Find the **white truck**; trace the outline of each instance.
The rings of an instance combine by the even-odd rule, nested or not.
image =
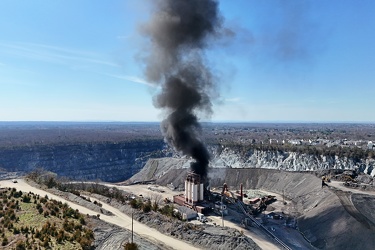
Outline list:
[[[207,218],[201,213],[197,213],[197,220],[203,223],[204,223],[208,222]]]

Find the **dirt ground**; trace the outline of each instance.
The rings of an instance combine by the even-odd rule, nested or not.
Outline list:
[[[151,185],[138,185],[120,186],[109,184],[105,184],[108,186],[114,186],[121,190],[126,191],[138,196],[142,195],[144,197],[151,197],[155,195],[161,195],[163,199],[166,198],[173,200],[173,196],[180,194],[184,192],[171,190],[170,188],[164,186],[149,184]],[[225,226],[236,229],[240,231],[243,231],[245,235],[254,240],[254,241],[260,248],[269,250],[279,249],[279,246],[264,235],[265,234],[258,229],[249,230],[245,229],[239,225],[230,221],[229,218],[224,218],[224,222]],[[213,215],[208,216],[211,221],[211,225],[215,221],[217,225],[221,225],[221,216]],[[201,222],[193,221],[191,222],[200,224]]]
[[[242,215],[236,217],[235,213],[230,213],[229,215],[224,217],[224,226],[230,227],[242,231],[247,236],[254,240],[262,249],[279,249],[280,245],[271,239],[261,230],[253,227],[248,229],[241,226],[240,223],[242,219]],[[292,228],[289,228],[284,225],[285,220],[279,220],[267,219],[268,224],[266,227],[271,230],[279,237],[289,245],[295,247],[292,249],[314,249],[303,237],[298,231]],[[114,186],[121,190],[122,190],[132,193],[137,196],[150,197],[157,195],[173,200],[173,196],[184,192],[178,191],[174,191],[164,186],[151,184],[149,185],[138,185],[120,186],[109,184],[105,184],[108,186]],[[276,196],[277,201],[270,205],[268,211],[265,211],[264,216],[272,212],[283,214],[293,214],[295,209],[291,201],[285,198],[284,199],[287,205],[284,205],[282,196],[278,194],[264,190],[245,190],[245,192],[262,193],[265,195],[268,194]],[[208,217],[211,223],[216,223],[216,225],[222,225],[222,220],[220,216],[214,215],[209,215]],[[257,220],[262,221],[261,217]]]
[[[106,184],[104,185],[111,186],[118,188],[119,190],[123,190],[127,192],[132,193],[137,196],[142,196],[146,198],[148,198],[156,195],[160,195],[163,199],[167,198],[171,200],[172,202],[174,194],[175,195],[177,195],[183,193],[180,191],[174,191],[167,187],[158,185],[151,184],[149,185],[131,185],[127,186],[121,185]]]
[[[260,229],[254,228],[247,229],[241,226],[240,223],[242,216],[236,216],[233,212],[229,215],[224,217],[224,226],[230,227],[242,231],[247,236],[254,240],[262,249],[279,249],[280,245],[276,242],[275,242],[267,236]],[[286,228],[283,224],[284,220],[274,220],[270,219],[267,227],[275,229],[275,233],[282,239],[284,239],[297,249],[310,249],[312,248],[301,235],[298,231],[290,228]],[[109,184],[105,184],[109,186],[116,186],[118,189],[126,191],[138,196],[142,195],[144,197],[151,197],[155,195],[160,195],[164,198],[173,199],[173,196],[184,192],[178,191],[173,191],[166,187],[158,185],[138,185],[120,186]],[[273,211],[274,212],[282,213],[293,210],[292,203],[287,199],[287,206],[283,205],[281,195],[263,190],[258,190],[265,194],[275,195],[278,200],[269,206],[270,210],[265,212],[265,215]],[[209,215],[208,217],[211,223],[216,223],[216,225],[222,225],[222,220],[220,216],[214,215]],[[246,192],[251,192],[255,190],[246,190]]]

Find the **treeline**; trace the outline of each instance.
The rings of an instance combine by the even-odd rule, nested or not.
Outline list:
[[[65,192],[69,192],[75,195],[83,197],[81,196],[81,192],[84,191],[91,193],[98,194],[106,197],[115,199],[123,203],[129,199],[129,194],[124,191],[120,190],[115,187],[109,187],[100,184],[96,182],[71,182],[66,178],[62,177],[58,178],[56,174],[47,171],[41,168],[37,168],[28,174],[27,177],[35,182],[48,188],[55,188],[61,191]]]
[[[309,145],[301,145],[279,144],[242,144],[234,142],[227,142],[219,144],[219,148],[223,148],[222,146],[232,149],[241,154],[244,158],[255,150],[265,151],[280,152],[278,153],[287,152],[295,152],[297,153],[318,156],[322,155],[327,156],[337,156],[341,158],[346,157],[352,159],[357,163],[363,159],[375,159],[375,150],[365,150],[360,148],[354,147],[346,147],[334,146],[330,147]]]
[[[107,139],[98,140],[100,139],[92,140],[85,140],[87,141],[77,139],[75,140],[58,141],[60,140],[51,141],[35,140],[31,142],[15,142],[7,140],[0,140],[0,149],[5,150],[21,150],[25,148],[31,148],[35,151],[40,151],[49,150],[53,148],[60,149],[66,147],[80,147],[84,148],[97,147],[131,148],[137,145],[146,147],[152,145],[158,145],[162,146],[165,144],[162,138],[150,137],[146,135],[142,137],[134,137],[126,138],[122,140],[118,139],[117,140],[111,139],[105,140]]]

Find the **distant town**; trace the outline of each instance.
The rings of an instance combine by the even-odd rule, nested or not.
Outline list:
[[[364,150],[375,150],[375,124],[333,123],[328,124],[322,123],[206,123],[202,123],[202,137],[209,144],[223,143],[254,144],[254,145],[303,146],[325,147],[356,148]],[[0,147],[4,147],[22,145],[31,145],[60,144],[76,142],[121,142],[125,141],[151,139],[162,140],[163,136],[160,130],[160,124],[155,122],[146,123],[142,122],[0,122]]]

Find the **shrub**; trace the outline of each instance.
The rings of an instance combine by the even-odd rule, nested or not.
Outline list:
[[[124,246],[124,250],[137,250],[139,249],[137,244],[133,242],[134,243],[127,242]]]
[[[49,240],[48,236],[46,236],[43,241],[42,246],[46,248],[50,247],[49,246]]]
[[[142,207],[143,212],[145,212],[146,213],[151,211],[151,202],[149,199],[147,202],[143,204],[143,209]]]
[[[80,217],[79,220],[81,225],[85,225],[86,223],[85,219],[82,217]]]
[[[22,200],[24,203],[30,203],[31,197],[28,195],[23,195]]]
[[[173,215],[173,211],[174,207],[170,205],[166,205],[160,209],[160,212],[165,215],[172,217]]]
[[[72,232],[74,228],[74,222],[70,222],[66,219],[65,218],[63,225],[64,230],[68,232]]]
[[[65,239],[65,232],[63,230],[59,230],[56,240],[60,245]]]
[[[8,245],[9,241],[8,243],[8,238],[4,236],[2,242],[2,246],[4,246]]]
[[[79,241],[78,241],[81,246],[83,250],[90,249],[91,249],[91,245],[92,241],[86,238],[80,238]]]
[[[14,227],[13,230],[13,234],[19,234],[20,232],[20,230],[18,228]]]
[[[133,208],[138,208],[138,203],[136,199],[132,199],[129,204],[131,204],[129,205]]]
[[[26,250],[26,248],[25,244],[22,240],[18,240],[20,241],[17,241],[16,248],[14,249],[19,250]]]
[[[45,183],[49,189],[50,188],[57,186],[57,182],[54,177],[49,177],[46,181]]]
[[[43,213],[43,209],[44,208],[40,207],[38,209],[39,214],[42,214]]]
[[[73,234],[73,239],[77,241],[78,243],[81,239],[81,231],[80,230],[76,230]]]

